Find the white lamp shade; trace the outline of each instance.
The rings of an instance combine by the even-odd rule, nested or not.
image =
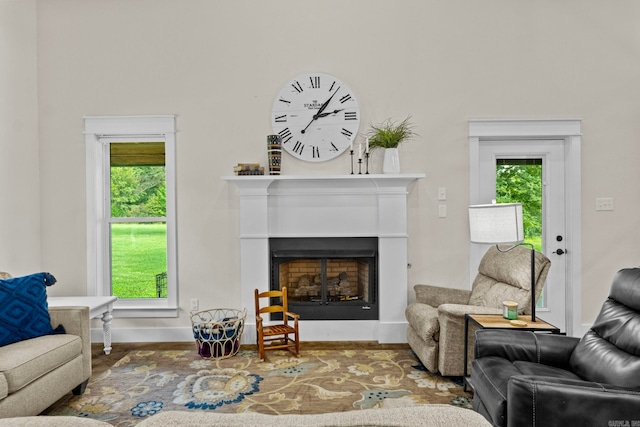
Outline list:
[[[512,203],[510,204],[498,204],[476,205],[469,206],[470,241],[474,243],[498,244],[507,243],[519,243],[524,240],[523,227],[522,205],[519,203]]]

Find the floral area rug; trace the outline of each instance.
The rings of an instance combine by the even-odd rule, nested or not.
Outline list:
[[[91,380],[84,394],[71,397],[49,411],[48,416],[69,415],[98,419],[117,426],[132,426],[149,416],[164,410],[205,411],[232,413],[249,411],[270,414],[296,414],[323,413],[365,409],[384,406],[385,399],[402,400],[402,405],[445,403],[465,407],[471,407],[470,394],[463,392],[461,382],[429,373],[422,366],[411,350],[304,350],[298,359],[287,352],[269,351],[264,362],[260,362],[255,351],[240,350],[235,356],[225,359],[208,359],[200,357],[196,351],[131,351],[103,374]]]

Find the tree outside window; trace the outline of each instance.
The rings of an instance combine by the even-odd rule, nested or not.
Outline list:
[[[537,251],[542,251],[542,159],[498,159],[496,173],[496,202],[501,203],[521,203],[523,208],[523,217],[525,241],[533,244]]]

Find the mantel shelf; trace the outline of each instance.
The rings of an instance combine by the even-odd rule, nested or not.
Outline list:
[[[325,180],[329,181],[334,180],[356,180],[360,179],[385,180],[409,179],[412,180],[425,178],[425,174],[415,173],[417,174],[369,174],[325,175],[320,175],[316,176],[312,175],[250,175],[238,176],[234,175],[230,176],[223,176],[222,179],[229,181],[249,181],[253,180],[260,181],[279,181],[312,180]]]
[[[335,187],[347,187],[350,185],[361,187],[364,185],[370,185],[374,187],[406,187],[412,182],[419,179],[425,178],[425,174],[355,174],[353,175],[264,175],[226,176],[222,176],[223,180],[233,183],[241,189],[256,189],[260,188],[265,189],[277,184],[287,185],[287,187],[296,186],[303,188],[309,185],[316,186],[324,186],[328,188]]]

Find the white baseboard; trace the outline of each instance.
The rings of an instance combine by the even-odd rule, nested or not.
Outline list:
[[[407,322],[383,323],[376,321],[308,321],[299,323],[301,341],[376,341],[380,343],[406,343]],[[111,328],[112,343],[125,342],[186,342],[193,341],[193,335],[191,327],[180,327],[168,328]],[[241,344],[254,344],[256,340],[255,324],[246,324],[241,340]],[[91,329],[91,338],[93,343],[103,342],[103,329],[100,327]],[[328,331],[335,330],[332,326],[339,326],[340,334],[328,333]]]
[[[301,341],[376,341],[380,343],[406,343],[407,322],[385,323],[365,321],[345,321],[341,328],[341,333],[338,337],[334,334],[328,335],[323,332],[324,328],[321,322],[301,322],[300,327]],[[189,342],[193,341],[192,331],[190,327],[180,327],[178,328],[128,328],[112,329],[112,343],[125,342]],[[242,344],[254,344],[256,339],[255,332],[255,324],[246,324],[241,341]],[[91,338],[93,343],[103,342],[103,329],[100,327],[91,329]],[[581,337],[591,328],[592,324],[580,324],[580,331],[574,331],[573,336]]]
[[[178,328],[111,328],[112,343],[125,342],[184,342],[193,341],[193,335],[191,327],[182,327]],[[92,328],[91,333],[91,339],[93,343],[103,342],[103,327],[98,328]]]

